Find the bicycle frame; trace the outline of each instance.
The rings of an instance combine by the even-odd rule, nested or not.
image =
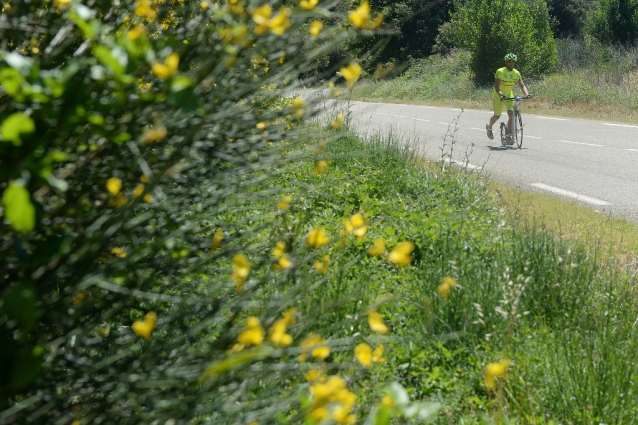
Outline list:
[[[523,135],[523,129],[522,116],[519,107],[521,103],[526,98],[519,97],[518,96],[511,98],[505,98],[502,100],[511,101],[515,101],[512,120],[512,129],[511,135],[516,143],[519,149],[523,148],[522,147]],[[501,142],[503,146],[508,146],[513,144],[514,142],[510,143],[506,140],[506,136],[503,131],[504,127],[506,127],[505,123],[501,123]]]

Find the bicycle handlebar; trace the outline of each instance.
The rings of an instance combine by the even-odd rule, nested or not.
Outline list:
[[[513,100],[518,101],[530,99],[532,98],[528,96],[526,97],[521,97],[515,96],[517,97],[509,98],[503,97],[502,100],[506,100],[509,101]]]

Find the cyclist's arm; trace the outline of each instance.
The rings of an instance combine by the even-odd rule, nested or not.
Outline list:
[[[519,82],[519,85],[522,91],[525,95],[525,96],[529,96],[529,93],[527,88],[523,80],[521,79],[517,82]]]
[[[501,91],[500,90],[500,79],[496,78],[495,79],[494,86],[496,93],[500,96],[502,96],[503,95]]]

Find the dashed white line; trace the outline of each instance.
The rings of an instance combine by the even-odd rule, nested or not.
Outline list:
[[[638,128],[638,126],[634,125],[617,124],[609,123],[600,123],[603,125],[614,126],[623,127],[634,128]]]
[[[455,125],[450,123],[442,122],[436,122],[436,123],[444,125],[451,126],[460,127],[460,125]]]
[[[445,162],[460,166],[468,169],[477,170],[481,170],[484,168],[481,166],[479,166],[468,163],[455,160],[451,160],[450,158],[445,158]]]
[[[417,121],[426,122],[430,122],[430,120],[423,119],[413,118]]]
[[[578,142],[563,140],[556,140],[559,142],[574,144],[590,146],[597,147],[604,147],[604,145],[594,144],[586,143],[582,142]]]
[[[624,149],[627,151],[631,151],[638,152],[638,149]]]
[[[453,111],[462,111],[462,109],[454,108],[450,109]]]
[[[557,194],[575,199],[579,201],[591,204],[600,206],[604,206],[611,205],[610,203],[605,201],[583,195],[573,192],[541,183],[532,183],[531,186]]]
[[[553,120],[558,120],[563,121],[567,120],[567,119],[551,117],[539,116],[537,116],[537,118]]]
[[[525,135],[524,138],[540,139],[542,139],[541,137],[533,136]]]

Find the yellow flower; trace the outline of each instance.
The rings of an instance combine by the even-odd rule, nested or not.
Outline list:
[[[367,223],[366,222],[362,214],[358,213],[352,215],[350,219],[351,222],[354,227],[359,227],[363,226]]]
[[[349,21],[354,25],[359,28],[363,28],[369,20],[370,16],[370,7],[368,1],[364,0],[359,7],[355,10],[349,13]]]
[[[278,345],[286,346],[292,344],[293,340],[292,336],[286,333],[288,322],[284,317],[283,319],[276,320],[273,324],[269,333],[269,339],[274,343]]]
[[[200,3],[200,7],[203,9],[208,9],[209,6],[207,2],[205,1],[201,1]]]
[[[156,13],[152,8],[149,0],[137,0],[135,7],[135,14],[141,17],[150,18],[155,17]]]
[[[318,4],[318,0],[301,0],[299,4],[302,9],[307,10],[311,10]]]
[[[247,320],[246,330],[245,330],[239,334],[238,339],[239,344],[245,345],[259,345],[263,342],[264,338],[264,330],[258,318],[253,316],[249,316]]]
[[[213,251],[219,248],[224,238],[224,234],[222,230],[217,230],[213,236],[211,246],[211,251]]]
[[[324,25],[321,21],[313,21],[310,26],[309,32],[311,36],[316,37],[318,37]]]
[[[360,364],[366,367],[372,367],[372,349],[368,344],[364,343],[359,343],[355,348],[354,353],[356,358]]]
[[[325,149],[326,145],[323,141],[319,143],[317,149],[317,154],[321,154]]]
[[[134,40],[148,33],[145,27],[145,26],[140,24],[134,28],[127,32],[126,37],[130,40]]]
[[[135,333],[139,336],[147,340],[150,338],[152,332],[156,327],[156,312],[148,312],[143,321],[139,320],[133,323],[132,328]]]
[[[382,398],[381,404],[386,407],[390,409],[392,409],[396,407],[396,404],[394,400],[391,395],[387,394]]]
[[[508,367],[510,366],[510,360],[504,359],[497,363],[489,363],[484,372],[485,378],[485,384],[488,389],[493,389],[496,385],[496,378],[503,378],[506,376]]]
[[[296,313],[296,307],[291,307],[284,312],[283,318],[288,325],[291,325],[296,323],[295,315]]]
[[[451,289],[456,286],[456,283],[453,278],[449,277],[445,277],[447,278],[444,278],[442,284],[437,288],[437,292],[443,299],[447,299],[451,293]]]
[[[279,268],[286,269],[292,267],[292,263],[289,258],[286,254],[283,254],[278,260],[278,264]]]
[[[54,7],[59,8],[65,8],[69,6],[72,0],[55,0],[54,5]]]
[[[132,194],[133,198],[137,198],[143,194],[145,186],[143,185],[138,185],[134,190]]]
[[[285,195],[287,196],[282,196],[277,204],[277,208],[280,210],[289,210],[290,208],[290,203],[293,197]]]
[[[314,175],[317,176],[324,173],[327,173],[327,167],[328,161],[326,160],[320,160],[316,162],[314,170]]]
[[[337,116],[335,121],[331,121],[330,124],[334,129],[340,129],[344,121],[344,115],[341,113],[340,112]]]
[[[383,320],[382,316],[376,311],[372,310],[372,311],[368,312],[368,323],[371,329],[375,332],[383,335],[388,334],[389,330]]]
[[[76,295],[72,302],[75,305],[77,305],[81,303],[86,297],[87,296],[83,293],[81,292]]]
[[[244,282],[248,275],[250,271],[250,264],[246,256],[239,253],[234,256],[233,261],[233,271],[231,277],[237,282],[236,292],[239,293],[242,291]]]
[[[261,130],[265,128],[266,128],[267,124],[266,122],[258,122],[260,123],[256,124],[256,128]]]
[[[143,175],[140,177],[140,181],[143,183],[148,183],[149,180],[148,176],[144,175]]]
[[[313,333],[311,333],[305,340],[301,342],[300,347],[303,349],[300,355],[300,362],[305,362],[305,361],[309,352],[312,357],[322,360],[326,358],[330,355],[330,348],[325,344],[325,340],[319,336]]]
[[[305,379],[309,382],[315,381],[320,379],[323,375],[323,374],[320,370],[314,369],[312,370],[311,370],[305,375]]]
[[[285,256],[285,246],[284,242],[279,241],[281,242],[277,242],[275,248],[274,248],[272,253],[275,258],[281,258],[284,254]]]
[[[122,187],[122,181],[118,178],[114,177],[107,179],[106,186],[107,190],[113,195],[117,195],[120,191]]]
[[[166,80],[173,76],[178,70],[180,57],[178,53],[172,53],[165,59],[164,64],[156,63],[152,65],[152,71],[159,79]]]
[[[310,231],[307,237],[307,242],[311,247],[315,248],[319,248],[329,243],[330,239],[326,234],[325,230],[315,228]]]
[[[372,256],[376,256],[383,255],[385,252],[386,248],[384,240],[380,239],[377,239],[374,245],[368,249],[368,254]]]
[[[125,205],[127,202],[127,197],[121,193],[118,193],[115,197],[110,200],[109,201],[109,206],[114,207],[119,207]]]
[[[347,87],[352,87],[359,77],[361,75],[362,69],[360,65],[356,63],[351,63],[349,66],[340,68],[340,72],[347,83]]]
[[[313,409],[310,412],[310,416],[315,423],[319,423],[329,418],[330,415],[328,410],[324,407],[321,407]]]
[[[413,259],[411,254],[415,247],[414,243],[410,241],[399,243],[394,247],[388,255],[388,260],[393,263],[399,266],[406,266],[410,264]]]
[[[328,255],[324,255],[322,261],[316,261],[314,264],[315,269],[323,273],[323,274],[327,274],[330,256]]]
[[[146,193],[148,194],[144,195],[143,200],[144,202],[149,203],[153,201],[153,197],[150,193]]]
[[[166,137],[167,133],[167,129],[161,125],[157,127],[149,130],[145,132],[142,136],[142,140],[146,143],[150,143],[161,140]]]
[[[117,247],[114,247],[110,252],[111,254],[120,258],[125,258],[127,255],[125,251],[121,248]]]
[[[288,19],[290,15],[290,9],[286,7],[280,8],[278,14],[271,18],[272,9],[268,4],[254,9],[252,16],[253,20],[257,25],[254,32],[258,35],[264,34],[268,30],[277,35],[283,35],[287,29],[291,26],[291,22]]]

